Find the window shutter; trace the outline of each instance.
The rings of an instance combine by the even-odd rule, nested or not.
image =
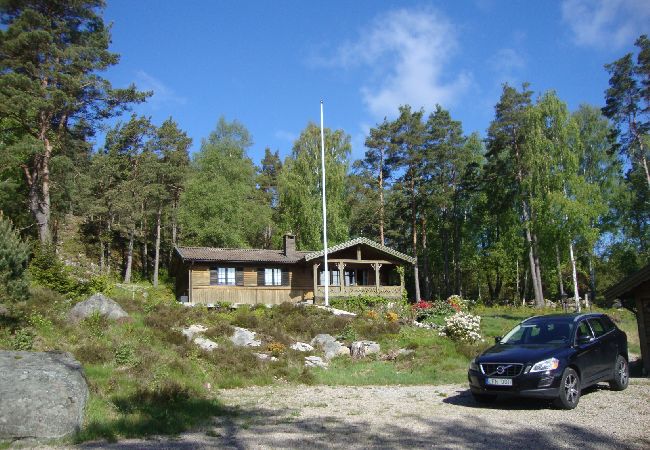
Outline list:
[[[281,285],[284,286],[289,286],[289,273],[288,269],[284,269],[283,267],[281,275]]]
[[[216,267],[211,267],[210,270],[210,285],[217,285],[218,283],[218,268]]]
[[[264,286],[265,284],[265,269],[263,268],[258,268],[257,271],[257,285],[260,286]]]
[[[244,284],[244,271],[242,267],[237,267],[235,270],[235,284],[238,286],[243,286]]]

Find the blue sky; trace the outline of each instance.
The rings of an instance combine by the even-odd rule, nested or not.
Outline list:
[[[641,33],[650,33],[650,0],[606,0],[516,1],[480,0],[391,2],[385,1],[233,1],[109,0],[103,18],[112,25],[112,51],[121,54],[121,62],[104,75],[117,87],[134,82],[141,89],[154,91],[153,97],[135,111],[150,116],[157,125],[171,115],[194,140],[193,151],[199,150],[201,141],[213,130],[219,117],[239,120],[250,130],[255,143],[248,153],[258,163],[266,146],[287,156],[294,140],[309,121],[319,122],[319,99],[325,101],[325,126],[345,130],[352,138],[353,158],[363,157],[363,142],[368,130],[385,117],[394,117],[401,103],[431,111],[437,102],[463,123],[465,132],[486,133],[503,82],[518,84],[527,80],[537,94],[553,88],[572,110],[583,102],[601,106],[609,77],[602,66],[633,50],[633,42]]]

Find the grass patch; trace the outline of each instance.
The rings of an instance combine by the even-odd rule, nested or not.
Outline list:
[[[111,321],[95,315],[75,325],[68,324],[67,314],[74,303],[54,292],[43,288],[33,289],[27,302],[13,306],[10,315],[0,317],[0,349],[26,348],[36,351],[60,350],[70,352],[83,363],[89,384],[90,392],[84,429],[73,439],[77,442],[99,439],[115,440],[161,434],[174,435],[191,428],[201,426],[213,416],[236,413],[223,408],[213,389],[291,383],[337,385],[407,385],[465,383],[468,362],[493,342],[494,336],[503,335],[517,323],[530,316],[554,311],[512,307],[474,308],[471,312],[482,316],[481,331],[485,341],[477,344],[456,343],[432,330],[409,326],[412,311],[405,309],[405,316],[398,315],[398,310],[382,310],[383,304],[374,305],[355,318],[333,315],[321,309],[283,304],[272,308],[244,307],[233,310],[226,305],[210,310],[201,307],[187,308],[176,303],[169,287],[154,288],[144,282],[130,287],[113,287],[108,294],[130,314],[128,319]],[[290,345],[297,341],[308,342],[319,333],[328,333],[347,343],[361,339],[378,341],[383,353],[357,361],[344,357],[333,359],[328,370],[304,368],[304,357],[309,354],[291,350]],[[634,315],[624,310],[605,310],[627,334],[631,352],[640,352]],[[180,333],[181,328],[199,323],[208,328],[205,336],[217,342],[219,346],[214,352],[205,352]],[[263,345],[258,348],[237,348],[228,340],[236,325],[257,331]],[[258,351],[274,356],[277,360],[259,360]],[[433,317],[433,321],[443,322],[443,317]]]

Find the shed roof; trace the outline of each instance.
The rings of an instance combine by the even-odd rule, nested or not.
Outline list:
[[[307,252],[295,251],[286,256],[283,250],[261,249],[243,249],[223,248],[201,247],[176,247],[177,252],[183,261],[212,262],[257,262],[289,264],[295,263],[303,259]]]
[[[608,289],[605,293],[605,298],[609,301],[617,298],[624,297],[631,291],[638,286],[647,281],[650,280],[650,264],[649,264],[639,270]]]
[[[367,245],[401,260],[414,264],[416,259],[405,254],[386,246],[382,245],[364,237],[359,237],[328,248],[327,251],[328,255],[347,248],[355,246],[360,244]],[[305,256],[305,260],[308,261],[325,256],[324,255],[324,251],[309,252]]]

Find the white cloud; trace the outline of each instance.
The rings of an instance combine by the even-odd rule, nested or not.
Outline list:
[[[452,23],[439,13],[431,9],[421,10],[400,9],[378,16],[367,29],[363,30],[356,41],[346,43],[339,48],[336,56],[328,61],[328,65],[332,65],[347,68],[359,68],[368,69],[360,91],[363,101],[370,112],[378,119],[397,114],[398,105],[409,104],[416,109],[423,107],[430,110],[436,102],[446,107],[455,102],[458,98],[471,85],[471,75],[467,73],[449,74],[448,64],[457,47],[456,30]]]
[[[188,102],[185,97],[177,95],[172,89],[167,86],[160,80],[142,70],[138,70],[136,73],[136,85],[140,91],[153,91],[153,96],[148,99],[148,103],[155,109],[159,108],[163,104],[173,103],[176,104],[184,105]]]
[[[278,139],[286,141],[292,143],[296,140],[298,136],[294,133],[289,131],[283,130],[277,130],[274,134],[274,136]]]
[[[526,61],[523,55],[517,50],[510,48],[503,48],[498,51],[487,60],[487,65],[495,74],[499,84],[506,82],[513,84],[517,84],[517,76],[526,66]]]
[[[605,48],[620,48],[625,46],[630,47],[639,35],[648,31],[648,25],[650,21],[650,1],[646,0],[564,0],[561,7],[563,21],[567,23],[572,31],[574,43],[581,46],[591,46]]]

